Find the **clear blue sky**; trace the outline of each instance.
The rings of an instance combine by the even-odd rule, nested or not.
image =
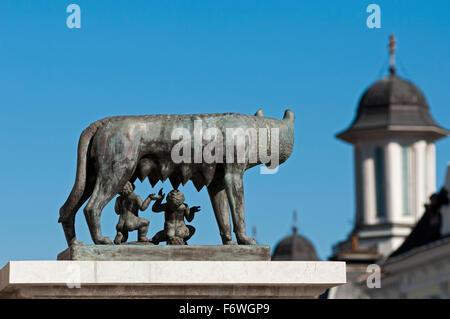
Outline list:
[[[258,169],[252,169],[245,174],[247,228],[257,227],[259,242],[272,245],[291,232],[293,208],[298,210],[300,232],[312,240],[322,258],[328,258],[334,243],[345,238],[351,229],[354,212],[354,187],[352,148],[335,138],[335,134],[349,125],[354,116],[359,97],[370,84],[387,73],[387,41],[390,33],[395,32],[398,42],[399,74],[413,81],[424,91],[434,117],[442,125],[450,129],[450,24],[449,19],[450,1],[373,1],[381,6],[382,29],[367,29],[366,24],[368,1],[131,1],[41,1],[3,0],[0,4],[0,182],[0,268],[9,260],[36,259],[53,259],[66,245],[61,226],[57,222],[59,209],[66,199],[73,185],[76,167],[76,150],[80,132],[93,121],[112,115],[169,113],[237,112],[251,114],[262,106],[266,116],[281,118],[286,107],[292,109],[296,116],[296,140],[293,154],[276,175],[260,175]],[[193,223],[198,228],[190,244],[216,244],[221,241],[205,189],[198,194],[189,182],[184,189],[188,204],[203,207]],[[450,157],[450,138],[437,143],[437,186],[442,186],[446,164]],[[82,11],[82,28],[78,30],[66,28],[66,5],[78,3]],[[102,213],[103,233],[113,238],[117,218],[110,203]],[[77,216],[78,239],[91,243],[82,211]],[[162,228],[162,217],[149,211],[141,214],[151,220],[149,235]],[[136,185],[140,196],[159,190],[161,183],[153,189],[146,183]],[[164,190],[171,190],[167,182]]]

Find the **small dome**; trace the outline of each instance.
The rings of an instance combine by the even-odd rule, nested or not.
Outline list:
[[[341,139],[351,142],[361,133],[379,131],[392,131],[419,132],[429,134],[436,139],[443,137],[449,134],[447,130],[439,126],[432,117],[426,100],[423,93],[414,84],[391,73],[390,75],[375,83],[366,90],[360,100],[355,119],[349,128],[337,135]]]
[[[375,83],[363,94],[359,104],[358,112],[365,111],[362,109],[381,107],[389,105],[397,105],[416,106],[428,109],[428,106],[425,98],[421,90],[412,83],[399,77],[394,74],[390,74],[390,75]]]
[[[279,261],[319,261],[316,251],[312,243],[308,239],[304,237],[299,235],[294,227],[294,232],[292,235],[285,238],[278,243],[275,248],[273,253],[272,260]]]

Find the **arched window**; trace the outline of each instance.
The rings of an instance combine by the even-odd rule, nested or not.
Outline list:
[[[362,153],[359,146],[355,148],[355,179],[356,185],[355,189],[356,195],[356,222],[359,226],[364,223],[364,210],[363,193],[362,184],[363,186],[362,176],[363,172],[362,171]]]
[[[375,178],[376,203],[376,211],[377,217],[382,218],[386,217],[386,211],[385,188],[385,171],[384,150],[380,147],[376,147],[374,154]]]
[[[410,151],[408,146],[402,146],[402,191],[403,211],[403,215],[407,216],[411,214],[410,199],[411,187],[410,180],[411,182],[411,156]]]

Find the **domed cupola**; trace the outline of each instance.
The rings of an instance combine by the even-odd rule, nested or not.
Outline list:
[[[345,141],[352,143],[368,134],[372,134],[378,131],[393,132],[409,132],[407,133],[419,132],[427,135],[430,139],[435,140],[447,136],[450,132],[438,125],[432,117],[425,97],[421,90],[411,82],[404,79],[396,75],[395,67],[392,63],[390,69],[390,74],[386,77],[376,82],[365,91],[360,99],[355,118],[350,127],[336,136]],[[393,51],[390,57],[393,58]]]
[[[319,261],[316,251],[312,243],[305,237],[298,234],[296,222],[296,212],[294,212],[294,221],[293,234],[281,240],[276,246],[273,253],[272,260],[277,261]]]

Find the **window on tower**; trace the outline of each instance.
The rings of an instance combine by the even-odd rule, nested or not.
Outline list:
[[[385,171],[384,154],[384,150],[380,147],[376,147],[374,156],[375,174],[375,180],[376,202],[376,209],[377,217],[382,218],[386,217],[386,211],[385,188]]]
[[[428,194],[428,186],[427,188],[428,180],[427,168],[428,166],[428,155],[427,157],[429,146],[428,147],[427,145],[426,150],[424,153],[424,162],[423,160],[424,165],[423,167],[424,181],[423,185],[424,189],[424,195],[427,200],[430,194]]]
[[[410,202],[410,184],[411,172],[410,167],[411,167],[410,163],[411,161],[409,147],[407,146],[402,146],[402,187],[403,215],[411,215]]]
[[[356,217],[356,223],[359,225],[364,223],[364,215],[363,192],[362,187],[363,183],[362,178],[362,166],[361,164],[362,156],[360,147],[356,147],[355,150],[355,161],[356,195],[356,206],[357,210]]]

